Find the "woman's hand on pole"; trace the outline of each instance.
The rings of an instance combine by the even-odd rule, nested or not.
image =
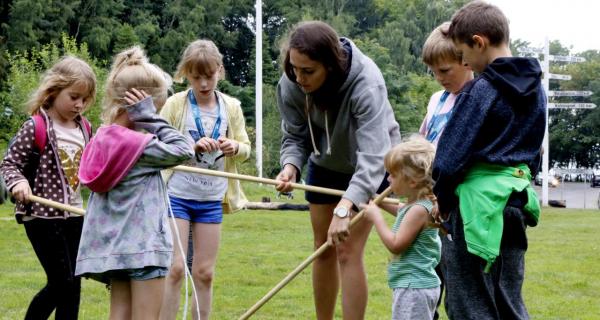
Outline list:
[[[349,227],[350,223],[350,217],[343,218],[337,217],[339,216],[334,215],[331,222],[328,232],[327,237],[327,243],[332,246],[335,246],[347,240],[350,235]]]
[[[276,180],[281,182],[276,186],[276,190],[280,192],[289,192],[293,190],[291,183],[295,182],[297,179],[296,174],[297,176],[298,171],[294,165],[290,164],[286,164],[281,172],[277,175]]]
[[[334,214],[328,230],[327,239],[327,244],[334,246],[339,244],[347,240],[350,235],[350,214],[343,218],[342,218]],[[352,211],[353,203],[349,200],[345,198],[342,198],[336,207],[344,207],[351,213]]]

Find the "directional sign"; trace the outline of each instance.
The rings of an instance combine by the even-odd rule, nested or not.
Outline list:
[[[544,48],[525,47],[527,48],[520,48],[517,50],[521,53],[533,54],[537,54],[542,53],[543,49]]]
[[[578,96],[589,96],[593,94],[591,91],[548,91],[547,94],[550,97],[569,96],[569,97]]]
[[[547,107],[550,109],[591,109],[596,108],[596,105],[593,103],[547,103]]]
[[[571,80],[571,75],[567,75],[557,74],[548,73],[548,78],[550,79],[567,80]]]
[[[582,57],[570,56],[563,56],[549,55],[549,60],[553,61],[570,62],[584,62],[587,60],[586,59]]]

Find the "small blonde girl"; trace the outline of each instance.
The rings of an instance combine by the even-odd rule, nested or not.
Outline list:
[[[237,173],[237,164],[247,159],[250,155],[250,143],[245,128],[245,122],[239,100],[216,90],[218,81],[224,78],[223,57],[214,43],[209,40],[196,40],[188,45],[183,54],[175,76],[176,81],[187,80],[190,88],[169,98],[161,112],[163,117],[183,134],[193,139],[196,156],[185,165],[207,169]],[[219,245],[223,212],[231,212],[241,209],[247,201],[238,180],[180,172],[165,172],[165,179],[173,212],[181,240],[183,252],[193,248],[192,278],[198,293],[199,309],[196,304],[196,299],[192,299],[195,317],[199,312],[201,319],[207,319],[210,315],[212,296],[212,283]],[[185,269],[185,264],[180,250],[175,250],[173,264],[168,274],[165,296],[161,313],[161,319],[175,319],[179,306],[180,291]],[[194,237],[189,237],[190,230]]]
[[[435,202],[433,194],[432,166],[435,154],[435,147],[422,137],[414,136],[390,149],[385,158],[384,163],[386,170],[390,173],[388,180],[394,193],[407,198],[407,203],[392,214],[397,217],[391,230],[387,225],[378,207],[372,203],[360,206],[366,209],[365,217],[374,224],[377,232],[386,248],[394,255],[388,267],[388,283],[393,292],[392,319],[433,319],[434,314],[440,291],[440,281],[434,269],[440,261],[441,245],[437,229],[433,227],[432,208]]]
[[[39,86],[27,103],[28,110],[32,117],[26,121],[18,132],[0,166],[0,172],[6,179],[8,189],[17,201],[15,211],[17,222],[23,223],[30,242],[47,276],[47,284],[32,300],[25,316],[26,319],[47,319],[54,310],[56,319],[77,319],[80,296],[80,278],[74,276],[75,260],[84,218],[37,203],[29,203],[29,196],[34,195],[81,208],[83,204],[77,173],[82,152],[90,138],[91,128],[88,122],[80,115],[93,103],[96,91],[96,78],[90,66],[82,60],[72,56],[65,56],[45,72]]]
[[[149,63],[142,49],[138,47],[133,47],[118,54],[115,58],[106,85],[106,91],[102,115],[105,124],[100,128],[83,155],[79,174],[82,182],[92,190],[88,204],[87,216],[78,253],[76,274],[89,277],[110,284],[110,319],[158,319],[164,288],[164,278],[171,263],[172,249],[172,237],[167,221],[169,206],[165,185],[160,175],[160,170],[180,164],[194,156],[189,141],[156,114],[155,105],[160,107],[166,100],[167,90],[171,84],[170,77],[155,65]]]

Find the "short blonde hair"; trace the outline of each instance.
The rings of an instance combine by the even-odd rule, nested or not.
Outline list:
[[[174,77],[175,81],[179,82],[183,82],[185,78],[192,76],[201,75],[208,77],[212,76],[215,72],[220,71],[220,79],[224,79],[223,57],[216,45],[212,41],[204,39],[200,39],[189,44],[183,53]]]
[[[123,98],[126,92],[132,88],[143,90],[153,98],[154,104],[158,110],[163,106],[167,98],[167,92],[172,84],[172,78],[159,67],[149,62],[143,50],[138,46],[134,46],[116,55],[106,82],[104,99],[102,108],[102,119],[104,124],[111,124],[119,114],[124,110],[125,104]]]
[[[83,85],[86,89],[88,98],[85,102],[84,111],[94,102],[96,91],[96,77],[91,67],[84,61],[73,56],[63,56],[61,59],[45,72],[38,87],[32,94],[26,105],[27,110],[30,115],[38,114],[41,108],[48,109],[51,107],[54,100],[62,90],[74,85],[79,84]]]
[[[433,66],[442,62],[456,62],[462,65],[462,56],[456,48],[451,38],[447,36],[450,25],[450,22],[447,21],[435,28],[430,34],[423,45],[422,56],[423,62],[429,66]]]
[[[387,171],[392,174],[411,179],[414,181],[419,189],[418,198],[429,198],[434,201],[433,190],[432,168],[435,155],[435,149],[434,145],[419,135],[412,135],[406,140],[392,148],[386,155],[384,159],[384,165]]]

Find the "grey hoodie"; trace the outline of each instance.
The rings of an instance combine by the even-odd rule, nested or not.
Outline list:
[[[309,157],[317,165],[334,171],[353,175],[348,188],[343,197],[351,201],[356,205],[366,202],[376,192],[384,177],[383,158],[392,146],[400,142],[399,125],[395,120],[393,111],[387,97],[387,90],[382,74],[374,62],[360,51],[349,39],[340,38],[342,45],[351,46],[351,64],[348,76],[336,94],[340,97],[338,106],[329,106],[326,111],[318,109],[312,102],[312,97],[306,95],[301,88],[284,74],[279,81],[277,89],[277,100],[282,120],[282,141],[280,163],[282,167],[286,164],[291,164],[301,170]]]

